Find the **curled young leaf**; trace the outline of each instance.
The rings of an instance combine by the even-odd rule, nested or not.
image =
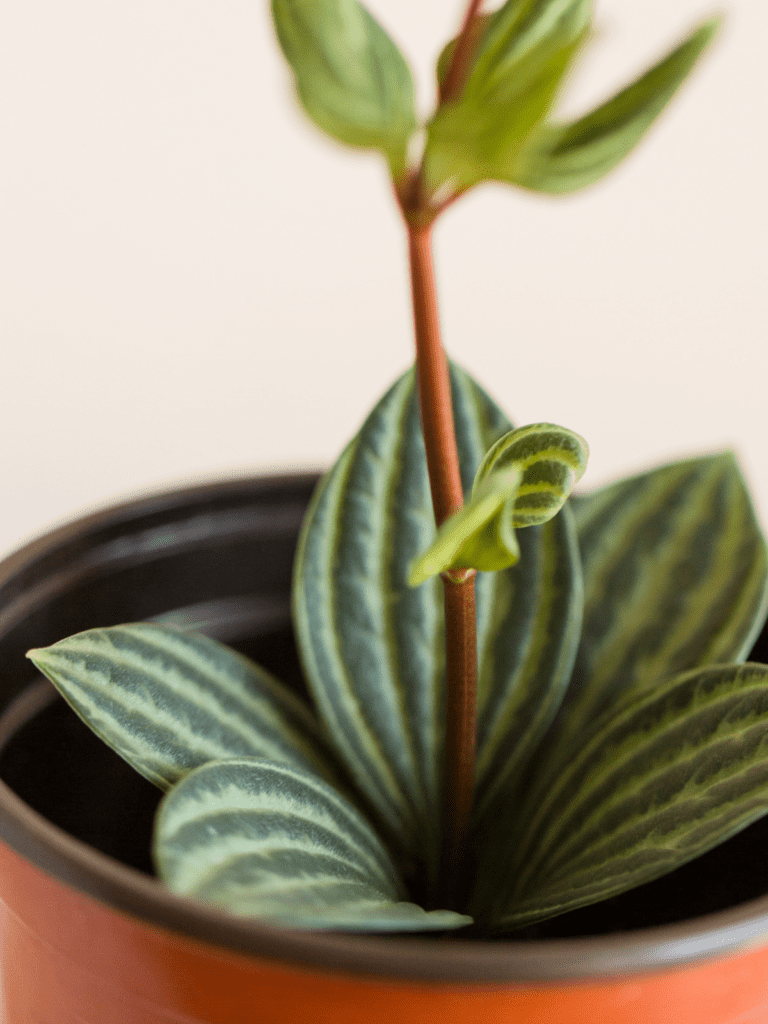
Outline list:
[[[533,191],[551,194],[566,194],[591,185],[607,174],[633,150],[676,92],[714,36],[720,19],[712,19],[699,27],[677,47],[630,85],[591,112],[571,123],[544,125],[533,134],[515,166],[500,178]]]
[[[514,529],[544,524],[560,510],[586,467],[588,447],[583,438],[567,429],[551,424],[535,424],[508,432],[486,454],[477,472],[471,499],[442,525],[432,545],[412,565],[409,578],[410,586],[416,586],[432,576],[450,569],[471,568],[493,572],[516,564],[520,556]]]
[[[254,916],[292,927],[362,931],[418,931],[451,929],[471,924],[471,918],[446,910],[428,912],[406,900],[406,889],[386,848],[364,817],[335,790],[310,772],[256,757],[213,762],[189,774],[164,797],[158,810],[152,850],[158,874],[175,893],[207,901],[238,915]]]
[[[573,488],[585,471],[589,452],[587,442],[579,435],[567,429],[553,424],[543,423],[519,428],[502,437],[487,453],[477,472],[473,493],[491,476],[513,467],[519,467],[522,472],[522,480],[515,498],[512,523],[515,528],[541,524],[553,517],[562,507]]]
[[[357,0],[272,0],[273,19],[281,47],[294,72],[299,98],[307,113],[321,129],[339,141],[355,146],[380,150],[387,156],[394,178],[399,177],[405,168],[408,142],[416,126],[414,88],[410,70],[402,54],[386,32]]]
[[[431,577],[453,568],[473,568],[485,571],[493,571],[513,566],[519,559],[519,547],[512,523],[514,501],[522,479],[522,471],[516,467],[488,478],[467,503],[443,524],[430,548],[411,564],[408,584],[415,588]]]
[[[266,756],[276,761],[314,770],[334,781],[337,773],[312,713],[294,694],[259,666],[216,641],[147,622],[88,630],[27,655],[93,732],[150,781],[165,791],[191,770],[207,762],[244,755]]]

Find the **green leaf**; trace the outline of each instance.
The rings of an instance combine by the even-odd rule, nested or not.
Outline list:
[[[485,571],[504,569],[517,563],[519,559],[519,547],[512,524],[514,501],[522,479],[522,470],[516,468],[489,477],[464,506],[443,523],[429,549],[413,562],[409,574],[409,586],[416,587],[431,577],[453,568],[473,568]]]
[[[605,716],[576,756],[564,768],[541,799],[505,877],[498,875],[470,910],[495,931],[507,931],[619,893],[659,877],[711,849],[768,812],[768,667],[762,665],[716,666],[684,673],[621,705],[612,716]]]
[[[584,620],[575,670],[560,711],[531,760],[523,791],[512,794],[517,802],[514,821],[509,820],[511,802],[496,803],[493,814],[487,815],[481,840],[487,849],[478,878],[478,891],[495,886],[495,877],[518,858],[522,829],[565,769],[578,753],[597,720],[628,699],[632,699],[678,673],[717,662],[741,661],[747,656],[762,626],[768,605],[768,555],[743,479],[731,453],[668,465],[570,500],[577,523],[584,579]]]
[[[458,42],[458,36],[448,42],[440,53],[436,66],[436,78],[438,86],[442,86],[446,76]],[[473,41],[475,52],[479,49],[479,45],[486,33],[488,27],[495,14],[482,14],[475,17],[472,24]]]
[[[541,423],[519,428],[502,437],[486,454],[476,476],[474,490],[480,489],[488,478],[516,466],[522,471],[522,480],[514,501],[512,525],[517,528],[543,524],[559,512],[573,488],[585,471],[589,452],[588,444],[581,436],[565,428],[550,423]]]
[[[409,579],[411,586],[419,585],[431,576],[455,568],[473,568],[485,571],[499,570],[516,564],[519,559],[519,549],[514,529],[546,523],[561,509],[586,467],[588,447],[583,438],[567,429],[551,424],[534,424],[510,432],[496,442],[485,456],[478,470],[470,500],[443,524],[430,548],[413,563]]]
[[[481,45],[478,49],[464,94],[484,96],[488,99],[502,100],[519,95],[520,80],[526,76],[535,77],[537,63],[583,37],[590,25],[593,0],[509,0],[489,17]]]
[[[632,151],[681,85],[717,31],[720,19],[712,19],[699,27],[683,42],[637,80],[591,112],[572,123],[545,125],[530,137],[530,145],[505,180],[542,193],[565,194],[591,185],[607,174]]]
[[[424,165],[425,180],[432,192],[449,182],[454,191],[463,190],[481,181],[504,177],[517,163],[518,156],[532,131],[539,125],[549,110],[568,67],[584,40],[589,25],[591,0],[509,0],[503,7],[482,22],[483,37],[459,101],[442,105],[428,126]],[[450,51],[450,46],[438,64],[438,77],[445,70]]]
[[[27,656],[51,681],[83,721],[130,765],[164,791],[193,769],[208,762],[244,755],[265,756],[279,762],[315,771],[334,781],[337,774],[313,716],[299,699],[257,665],[216,641],[153,624],[132,624],[84,631],[44,649],[30,651]]]
[[[444,710],[444,628],[442,588],[435,579],[414,590],[408,586],[408,565],[434,540],[435,530],[414,377],[409,371],[378,403],[359,433],[318,488],[305,522],[297,553],[294,588],[294,621],[305,672],[320,712],[349,771],[366,796],[384,832],[399,849],[434,871],[438,857]],[[502,782],[497,757],[514,773],[528,748],[521,738],[535,742],[557,707],[573,663],[581,614],[581,593],[575,532],[569,513],[520,535],[523,562],[513,570],[479,576],[476,582],[479,661],[479,794]],[[452,365],[452,398],[464,488],[469,490],[483,455],[511,426],[492,400],[464,373]],[[517,760],[509,755],[508,745],[520,752]]]
[[[763,624],[768,608],[768,552],[743,479],[732,453],[674,463],[604,488],[574,501],[585,586],[584,624],[578,658],[558,734],[558,752],[576,743],[596,717],[624,695],[654,686],[658,681],[685,670],[714,663],[739,662],[746,658]]]
[[[520,536],[521,560],[514,568],[489,574],[479,573],[477,579],[479,675],[478,684],[478,747],[476,769],[475,820],[507,820],[510,801],[517,798],[517,789],[523,773],[559,707],[568,686],[581,631],[583,595],[576,531],[568,502],[558,516],[542,525],[525,530]]]
[[[272,0],[273,17],[280,45],[294,72],[299,99],[310,117],[323,131],[339,141],[358,147],[379,149],[387,156],[394,176],[399,177],[405,168],[408,141],[416,127],[413,81],[410,70],[403,56],[384,30],[357,0]]]
[[[163,798],[158,811],[152,851],[158,874],[174,892],[215,904],[233,914],[253,916],[294,927],[364,931],[412,931],[454,929],[471,923],[471,918],[449,911],[427,911],[405,900],[406,891],[389,854],[369,824],[351,804],[318,777],[301,769],[255,757],[213,762],[190,773]]]

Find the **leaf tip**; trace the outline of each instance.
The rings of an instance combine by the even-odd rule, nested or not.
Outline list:
[[[408,586],[412,588],[418,587],[429,579],[433,574],[428,571],[424,564],[424,558],[422,557],[414,560],[410,566],[408,578]]]

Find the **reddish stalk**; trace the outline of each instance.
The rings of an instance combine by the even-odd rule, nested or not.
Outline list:
[[[463,21],[451,62],[442,83],[440,90],[440,104],[449,103],[458,98],[463,88],[470,69],[472,60],[477,43],[476,33],[473,31],[475,20],[479,15],[483,0],[471,0]]]
[[[471,819],[475,770],[477,662],[474,569],[443,575],[446,625],[446,730],[441,861],[438,885],[440,906],[460,908],[468,871],[468,839]],[[441,343],[431,245],[431,228],[408,224],[408,228],[416,345],[416,365],[428,470],[437,526],[463,505],[463,494],[454,426],[447,359]]]
[[[443,786],[443,812],[440,872],[436,897],[439,906],[463,910],[469,875],[469,840],[475,780],[477,697],[477,664],[475,586],[475,569],[443,573],[446,631],[446,733]],[[408,229],[416,349],[416,363],[423,433],[435,519],[438,527],[464,504],[453,415],[448,364],[441,340],[431,243],[432,224],[439,211],[432,209],[425,194],[421,169],[400,185],[398,197]],[[467,78],[478,39],[474,24],[483,0],[471,0],[441,92],[440,103],[457,100]]]
[[[463,579],[456,581],[443,574],[446,625],[447,691],[442,847],[438,887],[443,906],[463,910],[465,906],[470,866],[469,842],[475,783],[477,699],[477,643],[476,639],[475,570],[462,570]]]
[[[419,227],[408,224],[408,232],[414,318],[416,341],[416,362],[422,420],[431,490],[436,522],[438,526],[463,505],[463,494],[455,435],[447,360],[441,343],[438,306],[434,276],[431,240],[431,227]]]

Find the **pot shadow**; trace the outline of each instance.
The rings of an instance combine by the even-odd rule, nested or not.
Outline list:
[[[20,727],[0,749],[0,777],[14,792],[48,820],[76,838],[127,865],[149,875],[154,875],[150,852],[153,819],[162,794],[92,733],[60,697]],[[768,893],[768,815],[709,852],[657,880],[610,899],[510,933],[508,939],[527,940],[607,934],[677,922],[731,907]],[[233,645],[305,697],[307,693],[290,628],[286,628]],[[768,663],[768,629],[753,648],[749,660]]]

